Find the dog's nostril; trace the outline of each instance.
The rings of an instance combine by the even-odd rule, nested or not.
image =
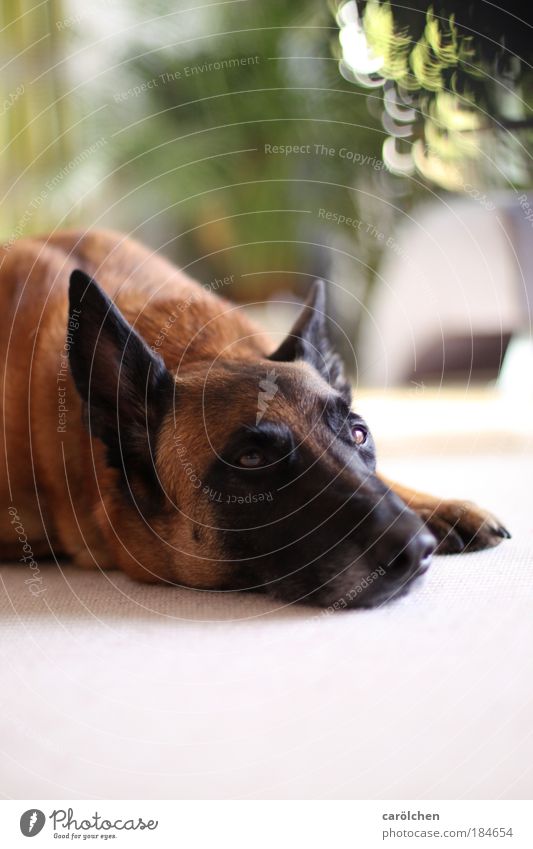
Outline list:
[[[427,547],[420,560],[419,567],[419,572],[425,572],[430,566],[434,550],[434,547]]]
[[[389,562],[388,568],[389,572],[400,572],[414,574],[422,574],[429,568],[436,545],[436,541],[432,536],[424,534],[423,536],[416,535],[409,543],[405,545],[404,549]]]
[[[429,568],[436,545],[435,539],[431,536],[424,534],[420,540],[421,548],[418,571],[421,573],[426,571]]]

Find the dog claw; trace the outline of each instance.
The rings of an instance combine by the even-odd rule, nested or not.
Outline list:
[[[469,502],[441,501],[437,507],[421,509],[420,514],[439,541],[436,552],[442,554],[457,554],[463,552],[475,551],[496,546],[504,539],[510,539],[511,535],[507,529],[491,515]]]

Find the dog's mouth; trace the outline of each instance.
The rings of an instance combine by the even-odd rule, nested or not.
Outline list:
[[[372,589],[366,594],[362,594],[348,607],[353,608],[374,608],[383,606],[402,598],[423,581],[423,576],[429,566],[426,569],[417,571],[416,573],[402,580],[386,581],[382,584]]]
[[[395,559],[383,564],[370,564],[359,557],[354,559],[342,568],[326,564],[310,565],[294,571],[283,577],[264,574],[260,589],[280,601],[290,604],[306,604],[331,610],[378,607],[405,596],[420,580],[428,570],[432,562],[433,544],[429,544],[428,536],[427,549],[419,560],[400,570],[394,568]]]
[[[258,589],[287,604],[301,603],[334,609],[377,606],[404,595],[429,568],[436,545],[436,540],[418,515],[374,478],[370,477],[353,492],[331,490],[321,498],[309,498],[307,492],[299,493],[304,505],[296,512],[289,503],[278,501],[267,525],[261,526],[262,512],[254,513],[251,518],[259,525],[224,533],[223,547],[240,565],[231,575],[232,588]],[[241,514],[226,511],[222,517],[228,527],[242,522]]]

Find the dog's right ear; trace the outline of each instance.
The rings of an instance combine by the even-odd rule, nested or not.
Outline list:
[[[174,382],[160,357],[153,352],[127,321],[115,305],[94,280],[82,271],[76,270],[71,275],[69,293],[69,328],[79,325],[77,329],[69,331],[71,336],[69,351],[70,368],[77,389],[85,405],[86,421],[92,435],[101,439],[107,447],[109,463],[127,473],[151,481],[154,475],[152,441],[162,417],[173,401]]]
[[[325,282],[317,279],[310,289],[309,295],[296,321],[288,335],[277,349],[268,358],[277,362],[289,362],[303,360],[314,366],[317,370],[345,399],[349,406],[351,402],[351,391],[350,384],[345,375],[342,360],[333,349],[327,330]]]

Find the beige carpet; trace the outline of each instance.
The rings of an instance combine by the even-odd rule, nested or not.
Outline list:
[[[381,610],[322,615],[307,607],[276,609],[266,599],[138,586],[119,573],[91,574],[43,566],[46,592],[36,599],[27,590],[24,567],[0,567],[1,592],[0,791],[4,797],[28,798],[531,798],[533,790],[533,458],[524,441],[497,442],[498,451],[472,434],[461,454],[447,438],[429,452],[413,456],[386,450],[385,471],[409,483],[448,495],[467,495],[495,511],[513,532],[513,539],[491,552],[437,559],[424,582],[405,598]]]

